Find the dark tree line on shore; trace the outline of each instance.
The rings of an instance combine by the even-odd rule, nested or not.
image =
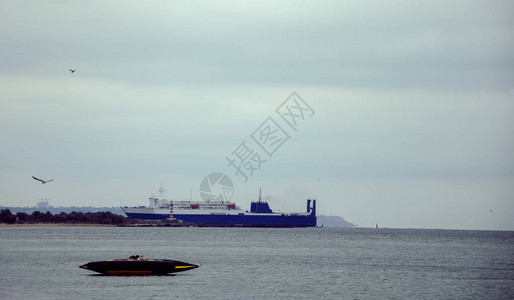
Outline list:
[[[75,224],[79,223],[96,224],[122,224],[126,222],[128,218],[109,212],[89,212],[85,213],[81,212],[74,212],[68,213],[62,212],[58,214],[53,214],[48,211],[45,213],[39,211],[35,211],[31,214],[20,212],[14,214],[8,209],[0,210],[0,223],[15,224],[49,223],[64,223]]]

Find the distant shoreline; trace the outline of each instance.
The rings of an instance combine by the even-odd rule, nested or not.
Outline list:
[[[151,223],[145,223],[115,224],[108,224],[80,223],[18,223],[14,224],[0,223],[0,228],[20,228],[41,227],[39,228],[48,227],[207,227],[230,228],[294,228],[296,227],[284,226],[257,226],[235,225],[207,225],[188,223],[159,223],[155,222]]]
[[[71,223],[30,223],[16,224],[12,224],[0,223],[0,228],[12,228],[33,227],[118,227],[118,225],[106,224],[98,224],[78,223],[75,224]]]
[[[35,227],[188,227],[195,226],[195,224],[179,223],[168,223],[148,222],[133,223],[110,224],[94,223],[33,223],[16,223],[14,224],[0,223],[0,228],[12,228]]]

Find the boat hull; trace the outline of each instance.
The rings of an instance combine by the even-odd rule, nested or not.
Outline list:
[[[97,261],[88,263],[80,266],[81,268],[97,272],[106,275],[119,276],[142,275],[162,275],[190,270],[200,266],[185,262],[163,259],[155,260],[151,259],[143,260],[121,259],[117,259],[115,260]]]
[[[207,226],[243,226],[266,227],[316,227],[316,216],[303,214],[293,215],[271,214],[251,214],[247,213],[242,215],[238,214],[174,214],[173,217],[185,223],[189,223]],[[170,214],[147,213],[125,212],[127,216],[134,219],[155,220],[164,220],[169,218]]]

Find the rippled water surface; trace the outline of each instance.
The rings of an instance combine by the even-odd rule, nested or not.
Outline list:
[[[35,227],[31,228],[0,228],[1,265],[0,270],[0,299],[170,299],[174,298],[193,299],[263,299],[267,298],[322,299],[514,299],[514,232],[426,230],[312,228],[302,229],[220,228],[135,228],[113,227]],[[138,276],[126,277],[94,275],[91,271],[79,269],[79,265],[92,261],[126,257],[137,253],[149,258],[167,258],[198,264],[200,268],[168,276]]]

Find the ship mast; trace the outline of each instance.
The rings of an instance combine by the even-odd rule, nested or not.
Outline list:
[[[160,189],[158,191],[160,195],[161,198],[163,198],[163,195],[166,191],[166,189],[161,185]]]
[[[261,187],[259,190],[259,202],[262,202],[261,197]]]

